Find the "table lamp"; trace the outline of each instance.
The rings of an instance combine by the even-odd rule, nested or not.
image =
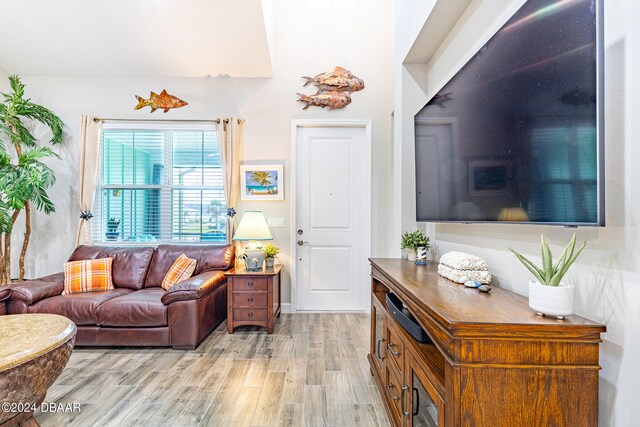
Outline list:
[[[246,211],[243,216],[233,237],[233,240],[242,241],[248,241],[244,249],[246,269],[252,271],[257,271],[262,269],[264,258],[264,246],[258,241],[263,240],[272,240],[273,238],[271,234],[265,218],[261,211]]]

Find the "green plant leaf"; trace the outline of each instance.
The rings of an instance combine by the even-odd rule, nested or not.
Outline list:
[[[4,200],[0,199],[0,233],[11,233],[13,222],[11,216],[11,208]]]
[[[518,254],[519,255],[522,257],[522,261],[523,261],[528,265],[535,270],[537,274],[538,274],[542,277],[544,277],[544,271],[540,268],[532,261],[525,257],[525,256]]]
[[[544,282],[547,283],[550,281],[553,275],[552,254],[549,246],[546,242],[543,235],[541,235],[541,240],[542,262],[544,275],[545,279]]]
[[[572,264],[586,247],[587,243],[588,242],[584,241],[579,250],[571,257],[570,262]]]
[[[53,135],[50,142],[54,144],[62,141],[64,124],[52,111],[25,98],[25,87],[18,76],[14,75],[9,78],[11,93],[2,93],[0,105],[0,204],[0,208],[8,212],[23,209],[27,201],[32,201],[35,208],[48,214],[55,211],[55,207],[46,190],[55,183],[55,174],[42,160],[48,158],[58,158],[57,154],[48,147],[36,147],[37,141],[29,129],[29,121],[36,121],[48,126]],[[17,158],[12,158],[7,152],[8,146],[7,139],[16,149]],[[5,215],[0,212],[0,227],[6,229]]]
[[[55,207],[53,203],[44,189],[40,188],[35,188],[33,194],[30,199],[34,204],[38,210],[42,211],[47,214],[51,214],[55,211]]]
[[[576,238],[575,233],[572,239],[563,252],[564,256],[559,260],[558,264],[558,268],[553,277],[550,283],[553,286],[559,286],[562,280],[566,274],[568,270],[586,246],[587,242],[585,241],[577,252],[575,252]]]
[[[62,121],[50,110],[42,106],[28,102],[21,106],[20,111],[21,116],[34,120],[47,125],[52,132],[52,136],[50,143],[54,145],[62,142],[64,125]]]
[[[47,147],[37,147],[32,149],[23,151],[23,152],[19,158],[19,164],[25,165],[34,163],[40,159],[49,157],[60,158],[54,151]]]
[[[12,98],[16,100],[19,99],[23,98],[25,90],[25,86],[22,83],[18,75],[12,75],[10,76],[9,77],[10,86],[11,88],[13,93]]]
[[[266,245],[265,246],[265,258],[275,258],[275,257],[280,251],[279,247],[276,246],[270,243]]]
[[[567,253],[565,254],[565,258],[568,259],[569,259],[573,256],[575,249],[576,241],[576,237],[575,232],[571,240],[567,245]]]
[[[558,271],[560,263],[564,260],[565,260],[566,255],[569,248],[569,245],[565,246],[565,247],[560,255],[554,264],[553,268],[554,272],[554,274]]]
[[[534,276],[541,284],[546,284],[544,277],[544,272],[540,269],[531,261],[527,258],[520,254],[511,247],[507,249],[509,249]]]
[[[586,241],[585,241],[578,251],[574,254],[572,250],[572,255],[563,266],[562,270],[562,277],[566,274],[568,270],[575,261],[577,258],[579,256],[586,246]],[[575,242],[574,245],[575,247]]]
[[[549,286],[559,286],[560,283],[562,279],[563,274],[562,273],[562,269],[566,260],[562,259],[560,260],[559,261],[558,268],[551,279],[548,283]]]
[[[424,234],[421,230],[415,230],[417,231],[403,233],[401,239],[401,248],[406,249],[415,249],[419,246],[420,242],[425,242],[428,249],[429,245],[430,247],[429,241],[429,237]]]

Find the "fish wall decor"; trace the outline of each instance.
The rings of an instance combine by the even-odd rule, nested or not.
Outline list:
[[[308,95],[297,93],[299,97],[298,102],[305,103],[304,110],[312,106],[331,109],[340,109],[351,103],[351,93],[364,89],[365,85],[363,80],[353,75],[350,71],[338,66],[324,73],[319,74],[314,77],[302,76],[306,81],[302,87],[312,84],[317,87],[317,92],[312,95]]]
[[[134,110],[138,110],[147,106],[151,107],[151,114],[158,109],[162,109],[165,114],[171,109],[178,108],[188,105],[188,103],[174,96],[167,93],[164,89],[159,95],[154,92],[150,92],[149,100],[136,95],[135,96],[139,103],[134,108]]]
[[[304,110],[311,106],[318,106],[323,108],[327,107],[330,109],[340,109],[351,103],[351,96],[350,92],[333,91],[321,92],[319,92],[313,95],[307,95],[299,93],[296,94],[301,98],[297,101],[306,103],[302,110]]]

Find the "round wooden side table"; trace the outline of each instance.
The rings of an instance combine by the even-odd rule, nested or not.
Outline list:
[[[17,426],[37,426],[32,410],[43,402],[47,391],[60,374],[68,362],[74,345],[77,328],[72,321],[62,316],[50,314],[21,314],[0,316],[0,427]]]

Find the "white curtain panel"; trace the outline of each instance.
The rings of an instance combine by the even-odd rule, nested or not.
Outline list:
[[[80,155],[79,176],[79,205],[81,213],[85,214],[90,213],[93,207],[95,193],[99,172],[100,150],[100,143],[102,126],[102,122],[91,116],[83,115],[81,120],[80,135],[80,147],[81,151]],[[92,244],[91,225],[91,219],[82,219],[81,217],[77,232],[76,245]]]
[[[240,192],[240,158],[243,135],[243,121],[235,118],[223,119],[222,117],[217,125],[217,138],[222,162],[224,190],[227,208],[237,208],[237,204]],[[234,218],[229,217],[227,224],[227,242],[231,244],[235,226],[235,222]]]

